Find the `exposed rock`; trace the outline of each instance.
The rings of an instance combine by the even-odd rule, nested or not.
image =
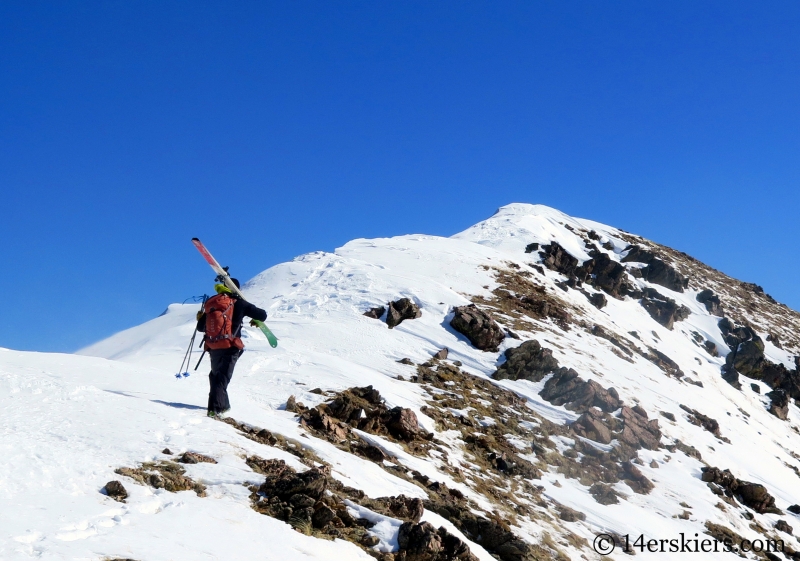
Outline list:
[[[644,356],[669,376],[677,378],[681,378],[685,375],[677,363],[668,356],[657,349],[648,346],[649,354]]]
[[[719,353],[716,345],[713,341],[707,340],[703,344],[704,349],[708,352],[710,356],[714,357],[718,357]]]
[[[403,495],[388,498],[388,509],[394,517],[405,521],[409,521],[415,523],[419,522],[424,512],[424,504],[422,500],[418,498],[411,498]]]
[[[157,489],[164,489],[170,492],[177,492],[187,490],[194,490],[199,497],[206,497],[206,489],[204,485],[185,476],[185,470],[177,463],[166,461],[144,463],[138,468],[129,468],[125,467],[116,469],[115,473],[131,478],[141,484],[150,486]]]
[[[598,409],[593,407],[584,412],[578,419],[571,424],[571,428],[579,435],[594,441],[604,444],[609,444],[612,440],[612,435],[610,430],[604,421],[603,413]]]
[[[551,349],[543,348],[537,340],[524,341],[520,346],[507,349],[504,354],[506,360],[492,376],[499,380],[508,379],[513,380],[524,379],[538,382],[548,374],[559,368],[558,361],[553,357]]]
[[[609,485],[598,482],[591,486],[589,490],[590,494],[594,497],[597,502],[603,505],[619,504],[619,494]]]
[[[379,306],[370,309],[363,314],[365,316],[374,319],[379,319],[383,316],[387,309],[383,306]]]
[[[525,249],[525,253],[531,253],[538,250],[539,248],[539,243],[534,242],[527,245]]]
[[[300,414],[301,424],[322,433],[330,440],[337,443],[351,438],[350,426],[374,434],[389,435],[398,440],[408,442],[425,437],[419,428],[416,414],[410,409],[398,407],[388,408],[379,392],[371,386],[350,388],[338,393],[331,402],[319,405]],[[377,447],[364,443],[358,450],[372,461],[382,461],[387,456]]]
[[[648,494],[654,487],[653,483],[643,474],[639,468],[629,461],[621,463],[624,473],[623,478],[633,491],[639,494]]]
[[[438,360],[443,360],[447,359],[449,352],[450,351],[446,348],[442,348],[433,355],[433,359],[434,358]]]
[[[672,329],[675,322],[685,320],[690,314],[690,310],[685,306],[677,304],[674,300],[663,295],[653,289],[648,289],[643,290],[643,296],[640,301],[641,305],[645,308],[653,319],[668,329]]]
[[[559,505],[558,507],[559,519],[569,522],[582,521],[586,519],[586,514],[563,505]]]
[[[436,530],[434,526],[427,522],[418,523],[406,522],[401,525],[398,536],[398,543],[400,550],[395,558],[400,561],[478,561],[465,543],[442,527]]]
[[[595,380],[586,381],[579,377],[578,373],[574,369],[560,368],[546,383],[540,394],[546,400],[556,405],[563,405],[572,410],[579,411],[584,411],[592,407],[597,407],[606,412],[612,412],[619,408],[622,404],[616,389],[612,388],[603,389]]]
[[[116,480],[112,480],[105,485],[101,491],[105,493],[106,495],[119,502],[125,502],[125,499],[129,496],[127,491],[120,481]]]
[[[773,333],[769,333],[766,338],[767,341],[772,343],[775,346],[780,349],[784,349],[780,341],[779,336]]]
[[[172,451],[168,448],[164,448],[166,449],[162,450],[162,454],[168,455],[172,455]]]
[[[689,414],[689,421],[694,424],[702,427],[719,438],[721,437],[720,432],[720,427],[718,421],[703,414],[698,411],[681,404],[680,407]]]
[[[688,279],[682,275],[670,265],[657,257],[651,252],[635,245],[628,248],[628,253],[622,260],[622,262],[636,262],[648,264],[640,270],[643,279],[654,284],[657,284],[678,292],[683,292],[688,285]]]
[[[713,315],[720,317],[724,317],[724,313],[722,307],[719,297],[710,289],[706,289],[697,294],[696,298],[698,302],[704,304],[708,312]]]
[[[592,259],[582,265],[585,270],[587,275],[591,275],[591,284],[597,288],[615,297],[619,298],[626,281],[627,274],[624,266],[618,262],[611,259],[606,253],[598,251],[594,251],[590,253]]]
[[[298,412],[296,399],[294,395],[290,395],[285,405],[285,411],[290,412]]]
[[[762,393],[761,392],[761,389],[759,385],[755,383],[751,383],[750,386],[752,390],[753,391],[758,394]]]
[[[191,452],[184,452],[177,460],[178,462],[186,464],[209,463],[215,464],[218,462],[216,460],[208,456],[202,454]]]
[[[568,277],[573,277],[575,274],[575,270],[578,266],[579,261],[555,241],[550,244],[541,246],[543,253],[543,264],[547,267],[563,274]]]
[[[388,311],[386,319],[387,324],[390,329],[398,325],[403,321],[407,319],[416,319],[421,317],[422,313],[418,305],[408,298],[403,298],[396,301],[389,303]]]
[[[775,525],[775,529],[790,535],[794,534],[793,533],[793,528],[784,520],[778,520]]]
[[[601,293],[596,293],[592,294],[587,294],[587,299],[588,297],[589,302],[597,308],[600,309],[604,308],[607,304],[607,300],[605,296]]]
[[[714,484],[720,487],[727,496],[737,498],[741,503],[757,512],[762,514],[767,512],[780,514],[780,510],[775,507],[775,500],[763,485],[752,483],[737,479],[729,470],[720,470],[719,468],[706,466],[701,468],[702,474],[701,479],[705,482]]]
[[[649,420],[643,409],[636,410],[623,405],[620,415],[624,423],[622,431],[619,439],[624,442],[635,448],[645,448],[651,450],[659,449],[661,436],[659,424],[657,419]]]
[[[482,351],[497,352],[499,345],[506,336],[489,314],[477,308],[474,304],[468,305],[454,308],[454,316],[450,323],[453,328],[467,337],[474,346]]]
[[[800,515],[800,505],[796,504],[792,505],[787,508],[788,511],[794,514]]]
[[[620,260],[624,263],[630,262],[643,263],[647,264],[651,261],[656,258],[654,253],[637,245],[632,245],[625,249],[628,253]]]
[[[418,420],[413,410],[406,408],[396,407],[388,411],[388,414],[384,416],[383,421],[390,434],[399,440],[406,441],[414,440],[420,432]]]
[[[770,398],[771,402],[769,408],[769,412],[782,420],[787,420],[789,412],[789,397],[784,390],[773,390],[765,395]]]

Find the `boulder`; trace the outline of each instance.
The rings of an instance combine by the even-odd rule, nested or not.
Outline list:
[[[652,251],[646,250],[635,244],[627,248],[628,252],[621,262],[631,262],[644,263],[648,265],[640,270],[641,278],[651,283],[660,285],[678,292],[683,292],[688,285],[688,279],[682,275],[670,265],[657,257]]]
[[[103,488],[102,492],[116,501],[121,502],[125,502],[125,499],[129,496],[127,491],[120,481],[116,480],[109,481]]]
[[[729,470],[722,470],[716,467],[706,466],[701,468],[701,477],[702,481],[715,484],[728,496],[737,498],[743,504],[761,514],[768,512],[779,514],[781,511],[775,507],[775,500],[763,485],[740,480],[733,475]]]
[[[420,521],[421,517],[424,513],[424,502],[419,498],[411,498],[403,495],[389,498],[388,508],[392,515],[397,518],[405,521],[409,521],[416,524]]]
[[[712,315],[723,317],[724,313],[722,307],[719,297],[710,289],[705,289],[696,296],[697,301],[705,305],[708,312]]]
[[[643,409],[639,408],[636,410],[623,405],[620,415],[623,422],[623,428],[619,440],[635,448],[643,448],[651,450],[659,449],[661,436],[659,424],[657,419],[649,420]]]
[[[607,300],[605,296],[601,293],[595,293],[593,294],[587,294],[587,299],[588,297],[590,303],[599,309],[604,308],[607,304]]]
[[[413,410],[406,408],[396,407],[388,411],[384,423],[390,434],[399,440],[406,441],[414,440],[420,432],[418,420]]]
[[[612,486],[599,482],[597,482],[590,487],[589,491],[598,503],[604,505],[619,504],[619,495]]]
[[[645,289],[640,303],[650,315],[653,319],[668,329],[672,330],[673,326],[676,321],[681,321],[690,315],[690,310],[685,306],[677,304],[674,300],[663,295],[652,289]]]
[[[773,390],[765,395],[770,398],[771,402],[769,408],[769,412],[782,420],[787,420],[789,412],[789,397],[785,391],[781,390]]]
[[[507,349],[504,354],[506,360],[492,376],[497,380],[508,379],[513,380],[524,379],[536,382],[540,381],[545,376],[559,368],[558,361],[553,357],[551,349],[543,348],[537,340],[524,341],[519,347]]]
[[[365,316],[374,319],[380,319],[386,311],[386,308],[383,306],[379,306],[370,309],[362,314]]]
[[[604,444],[609,444],[612,440],[612,435],[610,429],[606,426],[603,414],[599,409],[593,407],[584,412],[578,419],[571,424],[571,428],[576,434],[597,442]]]
[[[761,379],[767,362],[764,352],[765,348],[763,340],[756,335],[754,338],[745,341],[741,343],[728,354],[726,358],[726,368],[734,370],[740,374],[755,379]]]
[[[476,348],[489,352],[497,352],[499,345],[506,336],[500,327],[489,314],[479,309],[473,304],[454,308],[454,316],[450,323],[453,328],[467,337]]]
[[[449,352],[450,351],[446,348],[442,348],[437,352],[433,355],[433,358],[439,360],[443,360],[447,359]]]
[[[525,249],[525,253],[531,253],[538,250],[539,248],[539,243],[534,242],[528,244]]]
[[[545,384],[540,394],[544,399],[556,405],[564,405],[568,409],[578,411],[584,411],[592,407],[596,407],[606,412],[613,412],[623,405],[615,388],[604,389],[594,380],[586,381],[579,377],[578,373],[574,369],[560,368]]]
[[[619,297],[627,276],[625,267],[618,262],[610,258],[605,252],[597,251],[592,251],[591,254],[592,259],[583,264],[583,268],[591,275],[591,284],[597,288],[615,297]]]
[[[542,245],[543,259],[542,263],[549,268],[563,274],[568,277],[575,277],[575,271],[578,266],[579,261],[555,241],[548,245]]]
[[[394,558],[398,561],[478,561],[477,557],[472,554],[465,543],[442,527],[437,530],[434,526],[427,522],[418,523],[404,522],[400,527],[397,540],[398,540],[399,551]]]
[[[783,532],[790,535],[793,535],[793,528],[784,520],[778,520],[774,526],[776,530]]]
[[[403,298],[396,301],[389,303],[388,314],[387,312],[386,323],[390,329],[398,325],[403,321],[407,319],[416,319],[420,317],[422,313],[418,305],[408,298]]]

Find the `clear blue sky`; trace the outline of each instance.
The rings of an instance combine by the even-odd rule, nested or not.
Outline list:
[[[687,252],[736,277],[758,283],[779,300],[800,309],[798,250],[800,243],[800,2],[751,2],[426,2],[164,2],[38,2],[26,0],[0,2],[0,247],[5,293],[0,325],[0,346],[19,349],[71,351],[159,314],[169,304],[210,290],[211,273],[189,242],[197,235],[243,280],[306,251],[333,249],[351,239],[418,232],[449,235],[485,218],[506,202],[541,203],[632,231]]]

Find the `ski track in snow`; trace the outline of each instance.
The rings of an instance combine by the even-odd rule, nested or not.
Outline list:
[[[306,469],[294,456],[244,438],[231,426],[205,418],[207,359],[188,379],[173,378],[192,332],[197,305],[172,304],[165,314],[70,355],[0,351],[0,560],[126,557],[143,561],[178,560],[373,559],[350,542],[315,539],[294,531],[286,524],[251,510],[245,483],[263,480],[244,463],[245,454],[281,458],[297,469]],[[557,241],[579,260],[589,258],[580,239],[565,227],[594,229],[620,253],[626,248],[616,229],[536,205],[509,205],[487,220],[451,238],[420,235],[353,241],[331,253],[315,252],[265,270],[242,288],[249,299],[269,312],[268,324],[280,341],[272,350],[257,329],[244,328],[246,347],[231,384],[232,418],[299,440],[332,466],[334,477],[375,497],[401,494],[424,497],[424,490],[304,432],[283,406],[291,394],[310,407],[326,399],[310,391],[374,385],[392,406],[412,407],[427,430],[434,430],[434,423],[419,410],[424,403],[422,387],[396,379],[414,372],[397,361],[405,356],[420,364],[443,346],[473,374],[488,378],[500,364],[503,350],[521,343],[507,337],[497,354],[478,351],[448,325],[450,310],[498,286],[491,269],[511,260],[524,266],[535,258],[523,252],[528,243]],[[659,286],[658,290],[691,309],[692,315],[670,331],[657,324],[636,301],[610,299],[605,309],[597,310],[576,290],[558,294],[584,314],[586,320],[621,335],[635,330],[643,341],[628,337],[630,344],[655,346],[678,363],[686,375],[703,383],[701,388],[676,381],[639,356],[633,365],[614,354],[612,344],[576,329],[565,332],[551,326],[522,336],[537,339],[564,365],[605,386],[615,386],[626,404],[640,403],[653,417],[663,411],[676,415],[676,424],[659,416],[665,443],[679,439],[696,447],[710,465],[730,469],[740,478],[766,484],[781,509],[800,501],[800,479],[784,463],[799,465],[786,451],[797,448],[796,426],[800,411],[792,404],[789,425],[766,412],[764,395],[735,390],[719,377],[724,356],[713,358],[691,341],[695,330],[728,352],[714,318],[695,300],[696,292],[675,293]],[[601,530],[663,539],[703,531],[706,519],[725,525],[746,537],[756,537],[744,519],[713,507],[717,500],[699,478],[701,463],[682,454],[641,450],[642,472],[657,485],[649,495],[636,495],[622,482],[615,486],[628,500],[606,507],[595,502],[584,486],[551,470],[539,481],[546,495],[587,515],[586,522],[564,524],[589,541]],[[165,446],[177,454],[188,450],[210,455],[220,463],[187,465],[187,474],[208,486],[208,496],[152,490],[114,474],[116,468],[162,458]],[[385,324],[362,316],[364,310],[403,297],[411,298],[423,308],[422,317],[389,330]],[[541,383],[503,381],[499,384],[526,398],[534,411],[556,423],[572,422],[578,415],[541,399]],[[364,433],[365,438],[393,452],[402,463],[482,501],[480,496],[438,472],[435,461],[413,457],[391,442]],[[685,422],[682,403],[720,421],[722,435],[734,442],[726,445],[705,430]],[[122,479],[130,495],[125,505],[98,492],[112,479]],[[391,549],[398,524],[387,518],[375,530],[385,551]],[[534,540],[542,536],[536,521],[520,520],[516,530]],[[767,343],[768,358],[792,366],[788,353]],[[547,270],[537,280],[552,289],[561,276]],[[691,519],[678,519],[680,501],[691,505]],[[424,519],[459,532],[437,515],[427,512]],[[481,547],[468,542],[481,561],[493,559]],[[758,515],[768,525],[789,515]],[[800,546],[792,537],[780,535],[798,550]],[[671,554],[646,554],[661,560]]]

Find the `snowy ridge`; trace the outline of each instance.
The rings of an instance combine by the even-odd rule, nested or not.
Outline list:
[[[741,390],[726,382],[720,374],[731,351],[716,317],[696,297],[711,284],[728,310],[739,306],[719,288],[729,282],[661,247],[613,228],[538,205],[513,204],[501,208],[494,216],[450,238],[421,235],[352,241],[332,253],[311,253],[266,270],[242,287],[247,298],[269,311],[268,323],[281,342],[272,350],[257,330],[244,329],[246,347],[230,388],[233,419],[300,442],[331,468],[332,478],[373,498],[402,495],[427,499],[432,493],[400,472],[351,453],[303,427],[285,405],[291,395],[310,408],[329,400],[334,392],[371,385],[381,393],[389,407],[409,408],[448,454],[421,454],[384,436],[361,431],[358,436],[393,456],[391,463],[457,490],[481,513],[497,510],[518,537],[552,556],[597,558],[590,545],[600,531],[659,539],[706,533],[710,522],[751,540],[781,538],[789,549],[800,550],[796,538],[773,527],[781,519],[796,527],[788,507],[800,502],[799,409],[790,402],[787,421],[770,414],[769,384],[740,376]],[[0,350],[0,388],[3,455],[0,460],[0,496],[7,508],[0,509],[0,559],[331,559],[371,559],[366,549],[349,541],[304,535],[281,521],[254,511],[247,486],[265,480],[245,462],[246,457],[279,458],[300,472],[308,467],[287,451],[250,440],[232,426],[205,418],[207,361],[186,380],[173,378],[192,332],[197,305],[171,305],[165,315],[110,337],[71,356]],[[621,497],[617,504],[599,504],[585,483],[549,463],[550,453],[568,456],[578,442],[610,454],[620,442],[600,443],[569,431],[582,412],[549,402],[539,394],[553,375],[537,381],[492,379],[507,350],[535,338],[561,365],[606,388],[614,387],[624,405],[641,407],[660,424],[661,447],[637,450],[637,470],[654,485],[651,491],[639,494],[623,480],[610,484]],[[420,366],[441,348],[449,349],[446,364],[461,363],[461,371],[526,399],[526,438],[510,434],[506,439],[542,473],[528,482],[542,495],[519,517],[503,509],[509,506],[474,483],[486,468],[444,419],[469,415],[469,408],[445,407],[432,411],[434,387],[408,381],[419,369],[397,361],[406,358]],[[528,247],[556,243],[580,263],[591,260],[593,242],[615,263],[621,263],[632,243],[655,250],[691,281],[681,293],[632,275],[641,264],[624,263],[632,290],[654,289],[691,312],[670,329],[654,320],[637,297],[608,295],[600,310],[587,297],[602,292],[588,282],[575,288],[564,285],[569,276],[542,266],[543,256]],[[190,451],[212,456],[219,463],[185,465],[187,475],[207,486],[207,497],[143,486],[116,474],[115,469],[168,458],[161,450]],[[551,317],[521,317],[505,310],[497,299],[508,278],[521,274],[570,313],[566,327]],[[497,352],[480,351],[450,325],[454,308],[474,302],[521,339],[505,337]],[[780,512],[756,512],[713,492],[700,476],[704,465],[730,470],[739,479],[765,485]],[[737,320],[753,319],[767,360],[792,370],[798,349],[783,334],[778,345],[766,338],[797,319],[795,312],[765,303],[769,318],[743,305]],[[351,505],[364,519],[375,517],[373,557],[397,553],[399,520]],[[423,314],[390,330],[385,323],[362,315],[367,309],[407,297],[419,306]],[[422,517],[460,537],[480,560],[497,558],[451,522],[428,508]],[[550,433],[547,454],[530,447],[546,422],[563,427],[563,434]],[[125,504],[99,493],[107,481],[120,479],[130,494]],[[684,376],[672,376],[647,357],[655,349],[672,359]],[[687,408],[719,422],[719,437],[695,423]],[[558,519],[561,505],[584,514],[585,520]],[[677,442],[695,448],[702,460],[675,448]],[[511,483],[513,477],[493,471],[491,481]],[[697,339],[711,342],[720,356],[712,356]],[[645,554],[669,560],[678,554],[666,552]],[[499,421],[485,417],[477,419],[483,428]],[[614,338],[596,336],[596,326]],[[626,559],[618,549],[610,558]]]

